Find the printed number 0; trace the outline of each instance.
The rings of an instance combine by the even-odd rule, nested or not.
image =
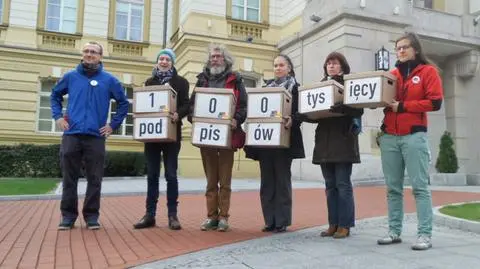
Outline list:
[[[261,100],[261,111],[262,113],[266,113],[268,109],[268,99],[265,97],[264,96]]]
[[[209,104],[209,112],[211,113],[215,113],[217,104],[217,99],[215,98],[211,98]]]

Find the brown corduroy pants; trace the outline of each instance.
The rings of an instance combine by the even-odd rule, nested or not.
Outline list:
[[[207,180],[206,194],[207,210],[208,218],[216,220],[220,218],[228,219],[229,214],[231,191],[231,185],[232,171],[234,159],[234,150],[227,149],[205,148],[200,149],[204,169]]]

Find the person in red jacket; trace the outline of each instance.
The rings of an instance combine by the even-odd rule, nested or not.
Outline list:
[[[378,244],[387,245],[401,242],[401,238],[403,215],[403,198],[404,172],[406,167],[411,184],[416,203],[418,224],[417,239],[411,248],[415,250],[425,250],[431,248],[432,218],[432,203],[430,191],[428,187],[429,175],[428,171],[430,158],[427,134],[427,112],[439,110],[442,104],[443,96],[442,82],[437,69],[425,56],[418,38],[415,33],[407,33],[396,41],[396,52],[398,60],[395,68],[392,72],[397,78],[396,97],[389,106],[384,109],[385,116],[381,127],[384,134],[379,139],[383,171],[387,187],[387,192],[389,231],[388,235],[378,240]]]

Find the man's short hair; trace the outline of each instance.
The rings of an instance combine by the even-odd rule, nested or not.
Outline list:
[[[90,45],[93,45],[98,47],[99,49],[100,56],[101,55],[103,55],[103,46],[98,42],[94,41],[90,41],[86,43],[85,44],[83,47]]]

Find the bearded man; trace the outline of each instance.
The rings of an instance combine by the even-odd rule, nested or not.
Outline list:
[[[206,194],[207,210],[207,218],[201,225],[201,230],[206,231],[211,230],[215,230],[223,232],[229,229],[228,223],[231,192],[231,180],[235,148],[229,149],[222,149],[203,147],[200,149],[204,169],[207,180]],[[234,93],[236,101],[236,105],[235,113],[231,121],[231,127],[234,131],[239,129],[246,118],[247,100],[247,96],[244,84],[242,78],[239,73],[231,71],[234,61],[232,56],[225,46],[217,44],[211,44],[208,49],[208,58],[203,71],[197,77],[198,80],[195,87],[209,88],[224,88],[231,89]],[[191,122],[191,116],[195,102],[195,92],[193,92],[191,98],[191,109],[189,119]],[[234,140],[239,138],[232,134],[232,145],[239,145]]]

